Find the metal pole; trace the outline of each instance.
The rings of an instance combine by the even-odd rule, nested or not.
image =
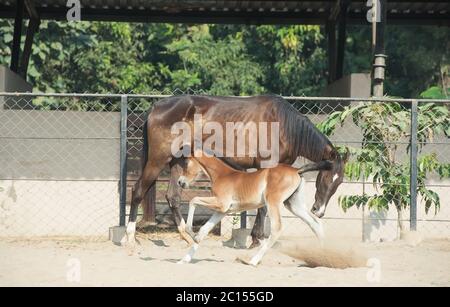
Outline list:
[[[128,99],[127,95],[121,95],[121,104],[120,136],[120,209],[119,226],[125,226],[126,210],[126,199],[127,177],[127,119],[128,111],[127,113],[128,103]]]
[[[247,213],[248,212],[244,211],[242,213],[241,211],[240,218],[240,225],[241,229],[246,229],[247,225]]]
[[[336,45],[336,25],[334,20],[329,20],[327,23],[327,27],[328,51],[327,49],[328,55],[328,84],[330,84],[336,81],[336,62],[337,58]]]
[[[366,242],[367,241],[366,234],[365,229],[366,231],[365,218],[365,205],[363,202],[362,207],[362,242]],[[362,184],[362,191],[364,197],[366,195],[365,186],[365,178],[363,175]]]
[[[373,13],[372,20],[372,51],[374,55],[375,53],[376,38],[377,28],[377,20],[379,19],[378,12],[378,1],[376,0],[372,0],[372,15]]]
[[[387,9],[386,0],[373,0],[373,10],[375,17],[372,24],[373,26],[373,71],[373,96],[378,97],[383,97],[384,93],[384,85],[386,61],[384,38],[385,34],[385,29]]]
[[[343,78],[344,68],[344,59],[345,51],[346,37],[347,17],[347,13],[349,2],[348,0],[340,1],[339,19],[338,26],[338,40],[337,45],[336,68],[336,80]]]
[[[20,63],[19,64],[19,72],[20,74],[23,78],[25,81],[27,78],[27,74],[29,63],[30,58],[32,50],[33,40],[35,34],[38,30],[41,22],[39,18],[30,17],[30,22],[29,20],[26,36],[23,50]]]
[[[17,73],[19,68],[19,61],[21,42],[22,26],[23,22],[24,0],[17,0],[16,3],[16,12],[14,24],[14,31],[12,44],[11,51],[11,61],[10,68],[12,71]]]
[[[417,165],[418,143],[417,138],[418,116],[418,104],[417,100],[413,100],[411,104],[411,134],[410,165],[410,231],[417,231],[417,178],[418,174]]]

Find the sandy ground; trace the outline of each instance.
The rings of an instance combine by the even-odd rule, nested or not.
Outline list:
[[[252,254],[255,250],[241,250],[222,246],[220,238],[210,238],[204,241],[197,254],[193,263],[181,265],[176,263],[187,250],[187,246],[174,235],[161,234],[140,238],[140,243],[134,255],[130,255],[127,249],[108,242],[87,242],[74,239],[56,240],[0,240],[0,286],[7,286],[333,286],[450,286],[450,239],[442,240],[426,240],[414,247],[403,241],[380,243],[350,243],[346,240],[347,247],[334,250],[343,257],[350,256],[347,252],[356,250],[359,258],[364,257],[365,263],[369,259],[369,266],[342,269],[323,267],[310,267],[302,261],[293,258],[282,252],[288,248],[292,254],[292,246],[301,245],[304,249],[309,246],[298,243],[309,241],[304,238],[283,238],[277,248],[268,252],[259,267],[250,267],[236,261],[236,257],[246,257]]]

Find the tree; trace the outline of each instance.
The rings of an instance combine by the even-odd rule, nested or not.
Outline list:
[[[420,93],[434,84],[439,84],[441,70],[449,65],[450,43],[448,39],[450,35],[450,29],[447,27],[425,26],[388,25],[386,29],[385,45],[387,58],[385,92],[392,96],[414,98],[419,97]],[[371,26],[348,26],[345,60],[345,73],[360,72],[371,72],[372,68],[371,39]]]
[[[326,85],[327,65],[326,42],[323,27],[307,25],[283,26],[273,26],[265,25],[263,26],[250,26],[241,29],[243,39],[249,51],[257,60],[261,65],[266,76],[264,86],[269,92],[287,95],[307,95],[316,96],[321,94]]]
[[[226,35],[224,38],[214,39],[210,32],[210,27],[207,25],[189,27],[188,34],[174,40],[166,46],[168,53],[177,54],[180,60],[178,67],[170,72],[171,82],[171,88],[181,88],[206,89],[210,94],[217,95],[251,95],[263,93],[264,89],[260,84],[264,77],[261,66],[247,52],[246,47],[239,35]]]
[[[146,93],[157,91],[169,93],[176,88],[182,91],[193,88],[214,94],[229,95],[271,93],[290,95],[321,95],[326,85],[327,65],[326,37],[324,27],[307,25],[276,26],[210,25],[197,26],[176,24],[157,24],[139,23],[42,21],[40,31],[36,34],[28,72],[28,79],[36,91],[51,92],[96,92],[100,93],[135,92]],[[406,26],[392,26],[387,27],[386,38],[386,52],[388,56],[386,91],[392,95],[404,97],[416,97],[432,84],[440,84],[440,73],[448,67],[449,31],[448,27]],[[345,54],[345,73],[371,71],[371,34],[369,26],[349,26]],[[11,55],[10,47],[13,37],[13,20],[1,19],[0,24],[0,64],[9,66]]]
[[[407,140],[410,135],[410,109],[396,102],[390,103],[383,103],[362,103],[346,107],[341,111],[334,112],[323,122],[319,125],[319,129],[328,135],[332,134],[336,127],[343,124],[347,121],[351,121],[362,130],[362,147],[350,149],[356,159],[346,164],[345,176],[351,180],[359,180],[363,179],[372,182],[377,191],[375,195],[347,195],[339,197],[339,203],[344,210],[354,206],[367,205],[370,209],[385,210],[392,205],[396,207],[399,229],[404,230],[402,219],[402,211],[410,205],[410,165],[408,161],[401,161],[402,150],[408,151],[409,146],[401,146],[400,142]],[[425,142],[430,141],[438,135],[450,136],[450,113],[447,105],[431,103],[419,104],[418,119],[418,139],[421,151]],[[440,164],[435,153],[421,155],[418,160],[418,194],[422,196],[427,214],[433,206],[436,213],[440,206],[440,200],[437,193],[427,188],[425,184],[428,175],[433,172],[437,173],[441,178],[450,178],[450,164]]]

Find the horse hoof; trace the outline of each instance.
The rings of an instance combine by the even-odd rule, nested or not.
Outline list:
[[[128,254],[129,256],[133,256],[136,252],[136,245],[134,244],[130,244],[132,245],[128,245],[127,248]]]
[[[252,264],[251,260],[245,259],[246,258],[237,257],[236,260],[237,261],[243,264],[248,265],[255,267],[258,265],[253,263]]]
[[[129,256],[135,255],[134,254],[136,250],[136,241],[132,240],[134,241],[126,241],[121,244],[121,246],[127,250]]]
[[[179,264],[186,264],[190,263],[191,260],[187,259],[184,259],[184,258],[180,260],[176,263]]]
[[[259,240],[257,241],[253,241],[249,248],[247,249],[252,249],[260,246],[261,245],[259,241]]]

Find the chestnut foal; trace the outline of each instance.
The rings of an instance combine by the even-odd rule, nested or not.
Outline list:
[[[279,237],[282,231],[281,210],[283,205],[295,215],[299,217],[308,224],[319,239],[323,239],[323,231],[321,223],[315,216],[311,214],[304,204],[302,192],[304,185],[304,178],[299,175],[303,172],[325,169],[329,166],[325,163],[314,163],[298,169],[288,165],[280,164],[273,168],[260,169],[254,172],[247,172],[235,170],[219,159],[213,156],[209,156],[201,151],[196,151],[194,157],[188,158],[184,174],[178,178],[178,185],[185,188],[194,180],[200,168],[210,178],[212,197],[194,197],[190,202],[187,223],[181,227],[180,231],[190,235],[195,241],[189,251],[179,263],[187,263],[191,261],[200,243],[204,239],[217,223],[221,221],[227,214],[260,208],[266,205],[271,224],[271,232],[269,238],[263,241],[260,248],[247,264],[255,266],[259,263],[264,255],[273,245]],[[194,213],[196,205],[204,206],[215,211],[211,218],[201,227],[197,235],[193,235],[192,228]]]

